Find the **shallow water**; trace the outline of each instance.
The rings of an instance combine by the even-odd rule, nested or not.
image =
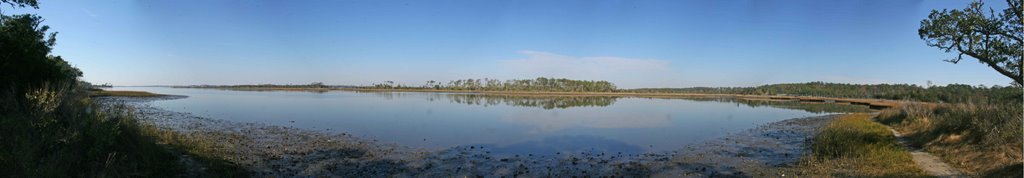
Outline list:
[[[230,121],[260,123],[337,133],[342,132],[384,143],[389,143],[416,148],[441,149],[457,146],[484,146],[496,154],[552,154],[587,151],[634,153],[672,150],[772,122],[794,118],[824,115],[843,110],[797,109],[802,104],[762,104],[723,99],[659,99],[634,97],[530,96],[503,96],[457,93],[377,92],[333,91],[329,92],[241,91],[152,87],[117,87],[112,90],[139,90],[157,93],[189,96],[183,99],[153,101],[152,105],[164,109]]]

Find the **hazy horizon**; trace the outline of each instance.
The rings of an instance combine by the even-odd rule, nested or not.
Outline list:
[[[706,87],[753,86],[778,83],[798,83],[816,81],[865,84],[888,83],[927,84],[1009,85],[1011,80],[970,58],[956,65],[941,60],[956,56],[926,45],[917,35],[920,21],[933,9],[959,9],[967,6],[961,1],[798,1],[780,2],[748,1],[718,2],[630,1],[518,1],[506,2],[462,1],[436,2],[396,1],[297,2],[251,1],[184,3],[173,1],[132,1],[102,3],[69,1],[60,3],[42,2],[39,9],[15,9],[4,14],[33,13],[40,14],[58,35],[54,54],[60,55],[84,72],[85,81],[123,86],[162,85],[306,84],[314,82],[336,85],[367,85],[389,80],[405,84],[421,84],[428,80],[443,81],[470,78],[521,79],[545,77],[611,81],[621,88]],[[985,1],[997,10],[1007,6],[1004,1]]]

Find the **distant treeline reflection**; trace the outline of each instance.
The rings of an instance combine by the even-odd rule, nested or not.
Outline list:
[[[447,101],[455,103],[471,105],[492,106],[505,105],[519,107],[536,107],[546,109],[563,109],[575,107],[604,107],[612,105],[619,99],[626,96],[574,96],[540,95],[512,95],[490,94],[456,93],[436,93],[428,95],[427,100],[434,101]],[[742,99],[730,97],[673,97],[669,99],[679,99],[703,102],[723,102],[752,107],[771,107],[789,109],[801,110],[814,113],[839,113],[868,112],[872,111],[867,107],[857,105],[830,103],[771,100],[762,100]],[[373,93],[380,97],[391,99],[405,95],[415,95],[418,93],[390,92],[366,92]],[[641,98],[659,98],[657,97],[638,97]]]
[[[720,102],[734,103],[738,105],[743,105],[751,107],[768,107],[801,110],[813,113],[844,113],[867,112],[871,111],[869,107],[865,106],[844,104],[817,102],[808,102],[792,101],[774,100],[752,99],[747,99],[728,97],[688,97],[686,98],[678,98],[682,99],[695,101]]]
[[[611,105],[620,97],[612,96],[542,96],[520,95],[497,95],[475,94],[449,94],[444,96],[450,101],[456,103],[471,105],[493,106],[498,105],[506,105],[522,107],[538,107],[546,109],[564,109],[572,107],[603,107]]]

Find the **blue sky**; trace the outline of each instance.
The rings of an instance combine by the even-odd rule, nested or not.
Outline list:
[[[6,5],[4,13],[29,12],[43,16],[52,29],[59,32],[55,52],[83,70],[87,82],[124,85],[259,84],[302,84],[318,81],[326,83],[363,85],[388,80],[411,84],[432,80],[444,81],[462,78],[520,79],[540,76],[612,81],[622,87],[754,86],[763,84],[817,81],[853,83],[907,83],[923,85],[929,80],[937,84],[1008,85],[1011,80],[972,59],[956,64],[941,61],[954,56],[925,45],[917,36],[918,23],[933,9],[966,7],[967,1],[766,1],[755,0],[719,1],[449,1],[378,0],[358,1],[155,1],[42,1],[39,9],[10,10]],[[1006,6],[1002,0],[986,3],[1000,10]]]

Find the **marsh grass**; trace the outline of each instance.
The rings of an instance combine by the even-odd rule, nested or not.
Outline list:
[[[4,176],[19,177],[173,177],[180,176],[243,177],[244,173],[232,165],[201,155],[215,152],[210,149],[212,144],[200,141],[187,135],[160,129],[145,123],[140,123],[129,107],[122,105],[102,105],[93,103],[89,96],[91,91],[78,87],[71,87],[67,85],[47,85],[26,93],[23,100],[18,99],[18,95],[6,94],[1,97],[3,106],[8,112],[0,113],[0,149],[0,171]],[[197,159],[191,164],[185,164],[187,159],[181,159],[189,156]],[[200,166],[203,170],[189,170]]]
[[[94,91],[90,91],[90,96],[96,97],[103,96],[112,96],[133,97],[154,97],[165,96],[167,95],[158,94],[142,91],[120,91],[100,90],[92,90]]]
[[[144,135],[151,136],[159,143],[166,146],[170,150],[178,152],[183,155],[187,155],[187,158],[181,159],[192,159],[180,161],[183,165],[193,170],[184,170],[186,176],[215,177],[248,177],[249,171],[229,161],[222,159],[231,156],[226,149],[214,140],[193,134],[174,131],[169,129],[159,128],[149,124],[144,124],[140,126],[141,130]]]
[[[798,174],[812,177],[823,176],[846,177],[926,177],[922,171],[916,167],[909,152],[900,145],[897,139],[885,126],[871,120],[872,116],[868,114],[848,114],[836,119],[826,126],[811,140],[810,153],[803,158],[795,170]]]
[[[947,162],[974,176],[989,177],[1000,177],[1004,176],[1017,177],[1024,176],[1022,168],[1022,142],[1024,135],[1022,125],[1022,103],[1004,103],[1002,104],[929,104],[905,105],[900,107],[881,111],[878,118],[879,122],[890,125],[905,135],[912,146],[921,148],[943,158]]]
[[[135,176],[156,177],[174,175],[183,169],[177,162],[177,156],[157,144],[153,138],[141,133],[140,126],[131,115],[118,108],[100,109],[84,96],[87,91],[80,89],[60,90],[44,87],[35,92],[29,92],[25,98],[47,98],[44,102],[20,103],[16,101],[5,101],[5,108],[23,108],[17,111],[0,113],[0,149],[0,169],[5,176],[22,177],[60,177],[71,176],[94,177],[126,177]],[[4,97],[10,99],[14,97]]]

